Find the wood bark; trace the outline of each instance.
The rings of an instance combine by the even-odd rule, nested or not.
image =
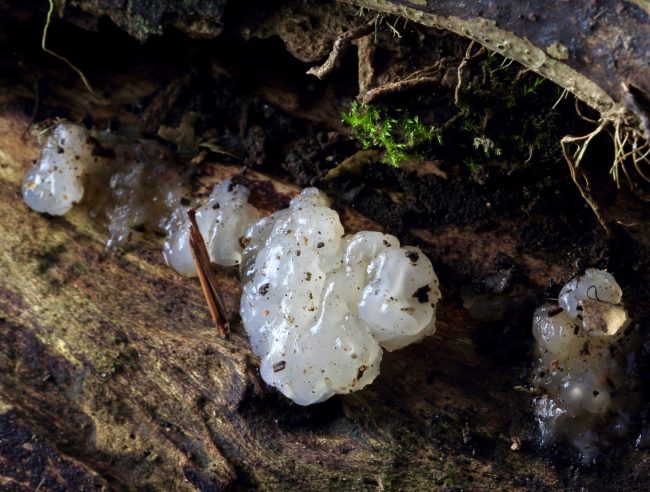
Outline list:
[[[110,255],[104,250],[105,230],[81,206],[62,218],[48,218],[31,212],[20,199],[20,184],[25,170],[39,153],[34,140],[21,138],[29,118],[4,102],[0,117],[0,222],[4,231],[0,247],[0,385],[0,451],[0,482],[10,490],[42,490],[54,490],[63,483],[80,491],[103,486],[117,489],[196,490],[255,489],[331,490],[334,486],[352,490],[495,489],[557,489],[598,484],[599,475],[587,472],[576,477],[538,452],[530,410],[530,397],[512,389],[521,381],[511,366],[500,367],[476,351],[472,337],[481,326],[452,302],[441,302],[436,334],[418,345],[385,356],[380,377],[368,389],[309,408],[295,406],[260,381],[257,363],[236,316],[239,290],[235,272],[225,269],[218,272],[234,330],[229,340],[217,335],[197,281],[178,277],[162,260],[159,241],[140,242],[123,254]],[[469,261],[485,266],[497,251],[515,254],[516,240],[506,232],[475,233],[451,228],[433,237],[425,231],[413,231],[450,266]],[[648,455],[642,450],[622,460],[604,463],[602,473],[625,478],[630,487],[648,487]],[[287,202],[295,188],[253,173],[255,203],[268,210]],[[538,284],[568,273],[539,255],[521,257]],[[11,442],[20,442],[20,432],[34,435],[32,455],[56,463],[53,470],[21,460]],[[349,210],[342,211],[347,230],[382,227]],[[235,168],[213,164],[204,185],[239,171]],[[66,482],[60,477],[66,463],[76,471]],[[521,441],[519,452],[510,448]]]

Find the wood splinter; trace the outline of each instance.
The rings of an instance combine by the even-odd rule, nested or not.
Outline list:
[[[190,222],[189,233],[189,239],[190,249],[194,263],[203,292],[206,299],[211,316],[215,323],[217,330],[220,335],[225,337],[229,335],[230,329],[225,304],[217,287],[217,281],[211,266],[209,255],[204,241],[195,218],[195,210],[191,209],[187,211]]]

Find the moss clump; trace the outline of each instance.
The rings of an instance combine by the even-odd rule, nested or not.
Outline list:
[[[473,174],[485,166],[497,163],[508,171],[524,168],[534,162],[557,162],[560,156],[559,142],[561,137],[572,124],[559,106],[562,101],[560,89],[549,81],[525,69],[518,64],[506,59],[495,53],[488,53],[473,69],[472,75],[463,86],[459,103],[460,115],[458,123],[449,128],[449,135],[457,144],[457,154]]]
[[[419,146],[436,141],[442,145],[442,135],[438,127],[425,125],[419,117],[404,113],[397,116],[388,113],[386,109],[380,106],[362,104],[355,101],[352,106],[350,112],[342,114],[342,120],[351,127],[353,134],[359,141],[364,149],[375,148],[380,148],[386,151],[382,161],[397,168],[402,161],[412,159],[423,159],[422,155],[417,151]]]

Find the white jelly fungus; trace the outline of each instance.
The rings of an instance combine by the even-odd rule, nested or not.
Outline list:
[[[259,213],[257,209],[248,203],[249,191],[246,187],[234,183],[230,180],[226,180],[215,186],[205,204],[196,209],[196,218],[199,229],[205,241],[210,259],[215,263],[226,266],[238,265],[241,261],[242,248],[240,241],[250,223],[259,217]],[[174,212],[166,227],[168,235],[163,247],[164,256],[169,265],[179,273],[186,276],[196,276],[189,244],[189,223],[187,215],[188,207],[179,206]]]
[[[109,236],[106,245],[110,248],[125,244],[135,230],[162,230],[172,210],[179,206],[184,190],[180,176],[166,160],[160,145],[153,141],[141,140],[114,134],[110,130],[96,131],[65,121],[60,121],[47,131],[40,158],[26,174],[22,187],[23,197],[28,206],[38,212],[54,215],[62,215],[68,212],[74,204],[83,200],[95,216],[108,222]]]
[[[437,278],[427,257],[417,248],[401,247],[396,237],[376,232],[362,232],[346,237],[337,213],[328,206],[327,199],[317,190],[311,187],[293,199],[289,208],[262,219],[250,227],[244,240],[249,243],[243,252],[242,275],[244,284],[240,312],[254,351],[261,359],[261,374],[265,381],[299,404],[306,405],[322,401],[337,393],[348,393],[362,388],[374,380],[378,373],[383,347],[389,350],[397,349],[433,333],[435,329],[435,306],[440,296]]]
[[[76,203],[80,201],[84,193],[84,179],[86,174],[97,169],[99,159],[92,155],[93,147],[89,142],[89,134],[85,128],[68,122],[58,122],[50,132],[43,147],[40,159],[27,173],[23,181],[22,188],[23,197],[28,206],[38,212],[53,215],[63,215]]]
[[[629,389],[635,381],[632,375],[633,355],[632,330],[628,330],[630,322],[622,305],[622,292],[612,275],[605,271],[589,269],[582,276],[572,279],[560,292],[558,304],[541,307],[534,313],[533,332],[536,344],[536,362],[533,373],[533,385],[544,393],[535,399],[535,412],[544,442],[567,440],[577,448],[585,460],[593,459],[601,446],[611,439],[626,434],[629,427],[630,409],[635,405]]]
[[[260,212],[248,202],[249,189],[228,179],[214,188],[204,204],[196,210],[196,219],[212,262],[227,266],[240,264],[243,286],[240,313],[255,353],[261,358],[262,379],[301,405],[323,401],[337,393],[347,393],[363,388],[377,377],[383,349],[395,350],[421,339],[435,331],[435,306],[440,297],[437,278],[428,258],[416,247],[404,247],[391,235],[366,231],[346,236],[337,212],[330,208],[327,198],[315,188],[306,189],[292,200],[289,208],[260,219]],[[23,195],[27,204],[36,211],[61,216],[85,196],[95,215],[106,216],[110,233],[109,247],[126,243],[134,230],[151,228],[168,232],[163,250],[166,261],[181,275],[196,276],[189,243],[188,204],[183,204],[181,178],[166,162],[155,142],[125,140],[108,132],[92,132],[68,122],[60,122],[50,130],[39,161],[28,171],[23,184]],[[109,150],[106,157],[97,157],[95,137]]]

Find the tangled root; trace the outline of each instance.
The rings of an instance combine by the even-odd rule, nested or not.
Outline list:
[[[592,209],[608,236],[611,235],[611,230],[604,217],[601,208],[591,195],[589,179],[581,164],[586,152],[590,145],[597,136],[604,132],[609,133],[614,145],[614,153],[609,173],[620,190],[622,182],[637,196],[645,201],[650,201],[650,196],[643,189],[641,182],[650,183],[650,142],[637,116],[621,106],[602,114],[598,120],[590,120],[597,124],[596,128],[588,134],[581,136],[566,136],[560,140],[562,151],[568,165],[571,176],[583,197]]]

